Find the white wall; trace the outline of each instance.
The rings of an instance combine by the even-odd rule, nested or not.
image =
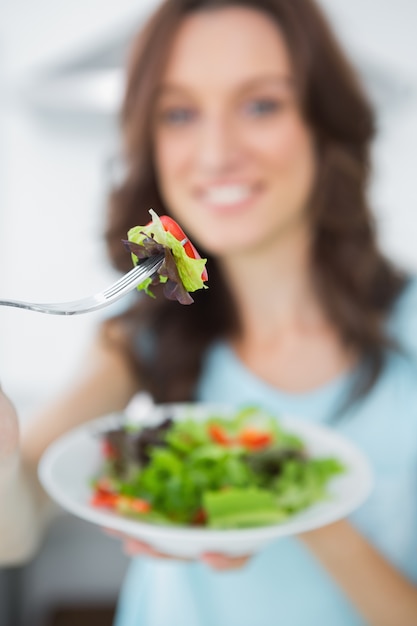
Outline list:
[[[389,117],[381,130],[379,138],[375,145],[374,172],[374,179],[372,189],[372,198],[379,224],[381,244],[388,254],[405,268],[417,272],[417,248],[416,244],[417,230],[417,194],[416,175],[417,153],[417,102],[413,101],[398,110],[396,114]]]
[[[46,118],[21,109],[16,109],[5,114],[2,142],[3,159],[0,293],[6,297],[39,301],[56,301],[76,299],[100,289],[114,278],[105,258],[101,239],[103,207],[105,203],[105,188],[104,161],[114,145],[113,130],[110,120]],[[0,370],[4,383],[19,405],[21,394],[43,395],[43,391],[53,392],[69,369],[74,367],[75,353],[90,331],[98,314],[81,317],[49,317],[2,307],[0,311]]]
[[[22,90],[33,83],[35,91],[39,75],[84,51],[89,52],[108,38],[120,36],[120,31],[138,21],[153,2],[124,0],[117,3],[88,0],[58,3],[46,0],[16,0],[2,6],[0,17],[0,127],[1,135],[0,158],[0,296],[35,301],[65,301],[89,295],[108,285],[117,275],[109,268],[102,241],[103,219],[107,188],[105,164],[118,145],[115,117],[88,111],[57,110],[35,107]],[[56,317],[0,308],[0,378],[18,406],[22,420],[56,393],[75,372],[84,348],[102,313],[73,317]]]
[[[128,32],[137,24],[158,4],[160,0],[83,0],[65,0],[58,2],[54,0],[2,0],[0,6],[1,18],[0,33],[5,41],[5,59],[7,67],[6,76],[13,81],[25,75],[30,75],[49,67],[64,63],[83,53],[96,49],[103,41],[115,38],[121,33]]]
[[[417,3],[413,0],[337,0],[318,0],[323,7],[343,40],[354,53],[379,63],[384,67],[396,73],[400,76],[417,79],[416,52],[416,41]]]

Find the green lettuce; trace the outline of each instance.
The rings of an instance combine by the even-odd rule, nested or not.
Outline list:
[[[185,304],[189,304],[194,301],[188,293],[207,288],[202,279],[202,275],[207,259],[193,259],[186,254],[184,247],[171,233],[166,231],[158,215],[152,209],[148,212],[152,215],[152,222],[145,226],[135,226],[128,231],[128,239],[125,243],[132,254],[132,259],[135,266],[141,259],[165,251],[165,260],[158,272],[156,279],[151,278],[139,285],[138,289],[143,290],[149,295],[155,297],[150,287],[160,283],[165,284],[164,293],[170,299],[176,299]]]

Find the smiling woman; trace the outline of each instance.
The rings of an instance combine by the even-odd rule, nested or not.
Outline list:
[[[284,228],[305,228],[304,215],[315,172],[315,160],[313,138],[301,113],[288,52],[282,38],[278,38],[275,25],[264,14],[237,7],[223,10],[221,21],[215,12],[195,14],[182,24],[165,70],[156,109],[155,132],[155,164],[161,174],[160,186],[164,202],[169,197],[171,211],[210,253],[229,255],[249,246],[256,248],[275,244],[276,238]],[[209,45],[214,41],[225,41],[224,45],[216,47]]]
[[[376,479],[374,495],[353,517],[290,539],[277,541],[251,559],[208,553],[193,562],[177,562],[154,547],[124,537],[126,551],[136,556],[121,594],[117,626],[270,626],[278,621],[286,626],[336,625],[341,626],[411,626],[417,614],[417,553],[416,465],[417,347],[417,282],[394,267],[379,251],[367,198],[370,144],[374,134],[374,115],[353,72],[313,0],[165,0],[132,45],[122,117],[126,175],[111,197],[106,238],[111,258],[119,269],[128,270],[131,262],[120,242],[132,227],[149,222],[148,209],[177,220],[208,260],[209,290],[196,292],[194,305],[185,308],[161,298],[140,298],[129,310],[101,325],[86,374],[74,389],[35,422],[21,445],[26,466],[34,468],[47,445],[65,431],[100,415],[124,408],[138,389],[151,392],[157,402],[197,402],[234,406],[259,406],[270,414],[298,416],[302,421],[324,423],[350,437],[370,459]],[[8,526],[0,535],[0,559],[12,537],[30,524],[7,495]],[[12,484],[7,491],[24,496],[23,487]],[[27,531],[33,533],[35,514]],[[221,577],[217,570],[231,570]]]
[[[179,401],[192,394],[203,351],[214,337],[230,337],[237,353],[259,374],[273,384],[295,391],[312,388],[349,369],[359,357],[364,364],[350,397],[361,396],[374,384],[383,366],[384,318],[404,282],[377,249],[374,228],[366,198],[369,169],[369,145],[374,133],[373,114],[357,80],[314,3],[265,0],[261,3],[216,1],[194,2],[166,2],[133,44],[122,118],[128,175],[113,195],[107,233],[110,255],[121,269],[128,268],[118,242],[132,225],[145,222],[149,206],[178,220],[208,260],[211,282],[210,292],[197,300],[192,312],[170,312],[170,328],[163,321],[169,310],[162,304],[151,303],[147,314],[143,306],[134,324],[159,337],[152,362],[139,363],[139,373],[158,401]],[[312,378],[308,365],[305,373],[302,359],[284,353],[278,368],[276,347],[270,335],[243,342],[238,337],[246,315],[233,309],[248,310],[236,290],[239,281],[250,283],[254,299],[260,302],[276,281],[283,301],[291,299],[287,255],[309,281],[296,289],[309,292],[309,324],[315,324],[322,365]],[[328,350],[324,353],[322,338],[333,334]],[[265,266],[273,270],[273,280],[265,273]],[[183,354],[181,364],[170,355]],[[268,325],[275,329],[275,312]],[[171,348],[165,350],[164,332]],[[324,314],[330,325],[319,322]],[[138,364],[137,354],[132,357],[133,365]],[[342,340],[343,350],[334,347]]]
[[[109,248],[115,262],[122,266],[116,243],[132,219],[151,206],[179,221],[208,259],[211,288],[180,316],[165,302],[146,302],[109,325],[109,336],[121,320],[126,348],[136,373],[159,402],[197,398],[204,401],[249,402],[313,419],[366,412],[362,418],[357,417],[349,434],[362,443],[370,434],[371,414],[382,412],[381,382],[387,371],[387,347],[399,340],[400,329],[388,337],[387,322],[407,281],[379,252],[367,199],[370,143],[374,135],[374,116],[357,79],[316,6],[308,0],[267,0],[255,1],[166,1],[133,45],[122,118],[128,171],[125,181],[113,194],[108,233]],[[404,577],[401,582],[404,605],[398,596],[392,616],[386,619],[387,611],[375,610],[374,597],[363,598],[363,586],[324,555],[323,562],[354,604],[350,607],[309,559],[287,544],[268,550],[240,575],[223,582],[203,569],[177,569],[155,562],[133,564],[122,598],[119,624],[183,623],[187,611],[187,624],[271,624],[278,613],[285,624],[312,624],[312,620],[351,625],[363,623],[356,610],[371,623],[404,624],[417,605],[417,594]],[[398,575],[364,542],[357,565],[376,577],[372,562],[381,574],[380,585]],[[217,569],[233,569],[243,565],[220,555],[205,555],[206,563]],[[357,540],[342,525],[330,540],[353,548]],[[162,608],[152,597],[161,582],[175,591]],[[134,553],[161,556],[150,547],[130,542],[127,548]],[[148,580],[147,589],[133,602],[139,578]],[[303,588],[304,607],[290,599]],[[309,535],[305,542],[315,554],[317,547]],[[364,530],[374,527],[370,517],[361,525]],[[382,445],[372,462],[381,464]]]

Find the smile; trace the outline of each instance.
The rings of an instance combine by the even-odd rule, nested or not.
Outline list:
[[[208,189],[203,196],[203,200],[209,204],[222,205],[234,205],[243,202],[249,198],[252,192],[248,186],[238,185],[228,185],[226,186],[219,186]]]

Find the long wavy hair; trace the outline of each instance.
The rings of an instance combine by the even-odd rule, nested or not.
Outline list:
[[[325,19],[313,0],[165,0],[133,42],[127,69],[127,83],[121,114],[125,168],[124,178],[111,193],[106,238],[110,257],[116,267],[125,272],[131,267],[131,260],[121,243],[130,227],[150,221],[148,211],[151,207],[160,214],[170,214],[159,193],[152,148],[152,112],[156,93],[174,38],[183,19],[193,12],[240,6],[264,12],[277,26],[284,37],[291,57],[303,114],[316,139],[318,150],[318,173],[308,210],[313,231],[312,270],[317,292],[328,317],[337,329],[343,342],[359,354],[361,363],[351,399],[363,397],[379,377],[390,340],[385,331],[384,321],[405,282],[405,277],[388,262],[377,247],[374,221],[367,202],[367,188],[370,171],[369,154],[375,128],[374,114],[354,71],[342,52]],[[192,399],[206,349],[213,340],[230,337],[239,330],[239,316],[215,259],[208,256],[209,290],[195,293],[195,303],[187,307],[159,298],[142,298],[126,313],[108,322],[107,329],[119,330],[108,334],[123,339],[125,349],[142,387],[150,391],[158,403]]]

